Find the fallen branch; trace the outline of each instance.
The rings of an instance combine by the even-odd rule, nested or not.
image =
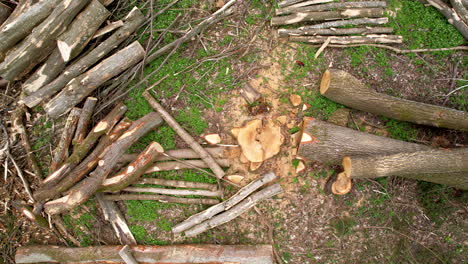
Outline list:
[[[293,13],[315,12],[333,10],[341,10],[351,8],[386,8],[386,1],[361,1],[359,2],[338,2],[318,5],[302,6],[299,7],[293,6],[277,9],[275,10],[276,15],[281,15]],[[332,2],[327,0],[322,1],[325,2]]]
[[[113,201],[134,200],[151,200],[158,201],[162,203],[169,203],[190,204],[199,204],[214,205],[219,203],[219,201],[215,199],[199,198],[185,198],[170,196],[163,195],[145,194],[112,194],[110,195],[104,195],[103,198],[107,200]]]
[[[218,186],[215,184],[203,183],[199,182],[183,181],[169,180],[154,178],[142,178],[137,181],[133,183],[136,184],[151,184],[164,186],[182,188],[200,189],[204,189],[212,191],[218,190]]]
[[[65,123],[61,137],[59,142],[57,146],[54,151],[54,154],[52,158],[49,171],[54,172],[68,157],[69,149],[75,130],[81,111],[81,109],[77,108],[73,108],[70,113]]]
[[[406,53],[411,53],[432,52],[446,51],[461,50],[468,50],[468,46],[460,46],[448,48],[444,48],[424,49],[414,49],[410,50],[406,49],[401,49],[394,47],[386,45],[378,44],[354,44],[348,45],[330,44],[329,47],[343,48],[354,47],[367,46],[388,49],[394,52],[403,54]],[[313,47],[319,47],[322,45],[310,45]]]
[[[389,21],[387,17],[382,17],[384,18],[362,18],[345,20],[331,21],[318,24],[303,26],[298,28],[298,30],[319,29],[332,28],[351,25],[378,25],[385,24]]]
[[[442,1],[440,0],[427,0],[427,2],[435,8],[447,18],[448,22],[454,26],[463,36],[466,39],[468,39],[468,25],[446,4]]]
[[[85,102],[82,109],[81,114],[78,121],[75,134],[73,140],[73,145],[76,145],[81,144],[85,137],[88,131],[88,127],[91,120],[94,109],[97,102],[97,98],[93,97],[88,97]]]
[[[222,191],[218,190],[217,191],[197,190],[172,189],[163,188],[143,187],[129,187],[122,189],[122,191],[127,192],[149,193],[154,193],[159,194],[170,195],[185,196],[194,195],[212,197],[219,197],[222,195]]]
[[[293,29],[278,29],[279,36],[305,36],[312,35],[310,36],[321,35],[349,35],[358,34],[362,35],[373,34],[387,34],[393,32],[393,28],[389,27],[359,27],[355,28],[342,28],[320,29],[309,29],[305,30]]]
[[[465,1],[465,5],[464,4],[462,1],[463,0],[450,0],[450,2],[452,5],[452,7],[456,14],[462,19],[465,24],[468,24],[468,12],[467,7],[464,6],[468,6],[466,2]]]
[[[62,58],[60,52],[56,47],[48,57],[46,61],[24,82],[22,87],[23,91],[27,94],[31,94],[35,92],[58,76],[64,69],[66,65]]]
[[[31,221],[38,226],[42,228],[49,228],[49,222],[45,218],[40,215],[36,214],[33,213],[33,208],[29,206],[18,201],[13,201],[12,204],[15,209],[19,211],[26,217]]]
[[[2,3],[0,3],[0,25],[4,23],[8,18],[12,12],[12,9],[6,5]]]
[[[164,161],[176,159],[200,159],[200,155],[192,149],[177,149],[165,151],[163,155],[159,155],[156,159],[156,161]],[[210,147],[205,149],[213,158],[218,159],[226,159],[234,155],[239,151],[239,147]],[[119,161],[121,163],[127,163],[133,161],[139,154],[124,154]]]
[[[289,40],[294,42],[317,43],[324,43],[330,37],[330,44],[351,44],[374,43],[393,43],[398,44],[403,42],[402,36],[396,35],[366,35],[364,36],[332,36],[328,37],[324,36],[289,36]]]
[[[154,165],[150,167],[146,170],[145,174],[149,174],[155,172],[163,171],[178,170],[187,169],[200,168],[211,168],[202,160],[181,160],[179,161],[168,161],[155,163]],[[225,159],[215,159],[216,163],[221,167],[229,167],[230,165],[229,161]]]

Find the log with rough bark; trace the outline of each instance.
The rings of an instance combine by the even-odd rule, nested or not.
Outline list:
[[[84,159],[101,136],[109,132],[121,118],[128,108],[122,104],[118,104],[110,113],[99,122],[95,126],[90,132],[80,145],[75,146],[72,154],[59,169],[49,175],[42,183],[40,188],[35,193],[35,200],[42,201],[48,199],[44,197],[52,198],[51,194],[52,194],[51,190],[55,190],[52,187],[56,185],[60,181]]]
[[[103,152],[102,159],[98,160],[98,165],[94,171],[68,194],[65,196],[55,200],[48,202],[44,205],[44,208],[47,213],[52,215],[68,211],[84,202],[94,194],[99,188],[103,181],[112,171],[116,165],[120,156],[127,151],[129,147],[147,133],[162,124],[163,122],[159,114],[152,112],[133,122],[133,123],[128,130]]]
[[[168,125],[172,127],[175,131],[193,150],[199,154],[201,159],[207,164],[216,176],[218,178],[222,178],[225,174],[222,168],[216,162],[210,154],[202,147],[195,140],[188,132],[183,129],[171,115],[161,106],[148,91],[143,92],[143,96],[150,105],[161,114],[162,118],[166,121]]]
[[[4,23],[8,18],[12,12],[11,8],[8,6],[2,3],[0,3],[0,25]]]
[[[444,184],[456,187],[464,190],[468,189],[468,148],[461,148],[459,149],[446,149],[421,151],[410,153],[401,153],[389,155],[362,157],[347,156],[343,158],[343,163],[344,173],[352,179],[359,178],[374,178],[392,176],[396,176]]]
[[[358,2],[340,2],[330,3],[318,5],[302,6],[298,7],[294,6],[285,7],[285,8],[276,9],[276,15],[281,15],[293,13],[311,12],[315,12],[333,10],[341,10],[351,8],[386,8],[386,1],[360,1]],[[331,2],[330,0],[326,2]]]
[[[279,184],[274,184],[259,191],[249,196],[239,203],[231,208],[220,214],[204,222],[189,229],[184,232],[186,236],[190,237],[195,236],[213,228],[228,222],[236,218],[254,206],[259,202],[272,197],[283,192],[283,190]]]
[[[104,21],[110,16],[110,12],[97,0],[91,0],[91,3],[79,14],[77,16],[66,31],[62,34],[61,34],[57,40],[57,46],[64,61],[67,62],[79,55],[84,48]]]
[[[330,39],[330,44],[356,44],[379,43],[387,43],[398,44],[403,42],[402,36],[396,35],[388,35],[370,34],[372,35],[358,36],[290,36],[288,40],[295,42],[302,42],[315,44],[318,43],[323,43]]]
[[[385,24],[389,21],[387,17],[383,17],[385,18],[362,18],[345,20],[331,21],[318,24],[303,26],[304,27],[299,27],[298,30],[319,29],[333,28],[338,27],[352,25],[380,25]]]
[[[97,98],[93,97],[88,97],[85,102],[82,108],[81,114],[78,121],[76,131],[73,140],[73,145],[77,145],[81,143],[84,139],[85,138],[88,131],[88,127],[90,122],[91,122],[92,115],[94,111],[94,108],[97,102]]]
[[[126,245],[137,245],[136,241],[127,224],[121,212],[113,201],[105,200],[100,193],[97,193],[95,197],[100,207],[106,221],[110,222],[115,232],[117,237],[121,243],[121,244]]]
[[[34,4],[35,4],[40,0],[21,0],[23,1],[18,1],[17,5],[7,19],[2,23],[4,24],[0,24],[0,30],[1,32],[1,27],[7,24],[8,24],[18,17],[20,15],[24,13],[25,13],[26,10]]]
[[[305,36],[312,35],[310,36],[321,35],[350,35],[357,34],[361,35],[374,34],[387,34],[393,32],[393,28],[389,27],[358,27],[356,28],[342,28],[320,29],[310,29],[306,30],[292,29],[279,29],[278,32],[279,36]]]
[[[407,121],[419,124],[468,131],[468,112],[460,111],[448,108],[407,100],[376,92],[368,87],[352,75],[344,71],[340,70],[331,69],[326,71],[323,75],[320,87],[321,94],[333,101],[343,104],[349,107],[363,111],[388,117],[399,120]]]
[[[35,92],[48,83],[60,74],[66,66],[64,62],[58,49],[56,48],[43,64],[24,82],[23,87],[23,91],[27,94],[31,94]]]
[[[48,17],[40,24],[23,40],[8,53],[0,67],[0,76],[7,80],[19,79],[26,74],[46,58],[54,49],[56,38],[62,33],[75,17],[86,5],[91,0],[68,0],[64,1],[61,1]]]
[[[344,19],[362,17],[370,18],[371,17],[380,17],[384,15],[384,9],[380,8],[361,8],[359,9],[347,9],[336,11],[312,12],[297,13],[285,16],[273,17],[271,20],[271,24],[272,26],[293,24],[302,22],[315,21],[320,21],[338,19]]]
[[[196,189],[204,189],[212,191],[214,191],[218,189],[218,185],[214,184],[205,183],[197,182],[185,181],[169,180],[154,178],[142,178],[137,181],[133,183],[136,184],[151,184],[164,186],[173,187],[183,188]]]
[[[431,149],[428,146],[406,142],[358,131],[348,128],[339,126],[310,117],[305,117],[302,126],[302,137],[298,149],[298,156],[304,159],[309,160],[317,161],[328,164],[339,164],[344,156],[372,155],[393,154],[404,152],[412,152]]]
[[[210,168],[210,167],[205,161],[201,160],[184,160],[182,161],[168,161],[160,162],[156,163],[148,168],[145,173],[146,174],[162,171],[178,170],[187,169],[200,168],[198,169],[206,168]],[[229,167],[230,165],[229,161],[225,159],[215,159],[215,162],[221,167]]]
[[[450,0],[452,7],[455,11],[458,16],[462,19],[465,24],[468,24],[468,11],[464,4],[464,2],[467,6],[468,4],[466,0]]]
[[[159,155],[164,152],[163,148],[160,144],[156,142],[151,142],[144,151],[140,153],[136,159],[114,176],[107,178],[103,183],[101,187],[100,191],[116,192],[125,188],[131,184],[143,175],[148,169]]]
[[[147,246],[130,246],[132,253],[136,260],[142,263],[154,264],[161,263],[174,263],[187,264],[191,263],[204,264],[225,264],[229,263],[244,264],[274,264],[273,247],[270,245],[224,245],[194,244],[192,245]],[[53,263],[90,263],[98,260],[110,264],[121,264],[122,260],[119,253],[123,246],[101,246],[77,248],[71,248],[56,246],[27,246],[18,248],[15,257],[16,264],[44,262]]]
[[[214,191],[202,190],[197,190],[175,189],[161,188],[147,187],[129,187],[122,189],[123,192],[138,193],[151,193],[169,195],[184,196],[195,195],[200,196],[215,197],[219,197],[223,194],[221,190]]]
[[[170,203],[191,204],[196,204],[215,205],[219,203],[219,201],[215,199],[201,198],[186,198],[170,196],[165,195],[147,194],[112,194],[108,195],[103,195],[104,199],[112,201],[138,200],[147,200],[158,201],[162,203]]]
[[[68,157],[69,149],[76,127],[79,117],[81,113],[81,108],[73,108],[70,113],[65,123],[61,137],[59,142],[57,146],[54,151],[54,154],[52,158],[49,171],[54,172]]]
[[[174,150],[169,150],[164,152],[164,154],[157,157],[155,161],[164,161],[176,159],[200,159],[200,155],[192,149],[176,149]],[[236,146],[226,147],[228,146],[221,146],[217,147],[204,148],[214,159],[227,159],[237,157],[239,154],[240,149]],[[127,163],[135,160],[138,154],[124,154],[119,161],[121,163]]]
[[[52,118],[56,118],[64,114],[77,104],[106,81],[119,74],[142,60],[145,55],[145,50],[137,40],[130,45],[106,59],[82,75],[74,79],[57,95],[48,102],[44,107],[47,114]]]
[[[43,101],[49,98],[64,87],[74,78],[85,72],[90,67],[94,65],[122,43],[125,40],[144,22],[145,18],[141,11],[135,7],[127,16],[124,20],[124,25],[116,31],[108,38],[87,54],[66,68],[57,78],[34,93],[28,96],[22,100],[27,106],[31,108],[37,105]]]
[[[265,174],[259,178],[253,181],[241,189],[234,195],[227,200],[223,202],[211,207],[206,210],[196,214],[190,217],[184,221],[176,225],[172,229],[172,233],[178,233],[182,232],[199,224],[206,220],[211,218],[216,215],[234,206],[243,200],[248,196],[266,184],[276,179],[277,177],[274,173],[270,172]]]
[[[464,37],[466,39],[468,39],[468,27],[467,23],[464,22],[456,12],[441,0],[427,0],[427,2],[435,8],[447,18],[448,22],[454,26]]]

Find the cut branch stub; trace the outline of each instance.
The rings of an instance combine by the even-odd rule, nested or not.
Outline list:
[[[344,172],[337,174],[337,178],[336,181],[332,183],[331,189],[332,193],[336,194],[337,195],[343,195],[349,193],[352,187],[352,182],[350,177],[348,176],[347,176],[345,172]]]

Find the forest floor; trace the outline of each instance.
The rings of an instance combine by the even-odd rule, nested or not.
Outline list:
[[[233,15],[211,27],[189,43],[181,46],[165,63],[162,57],[146,67],[142,75],[148,74],[163,64],[159,71],[151,75],[146,84],[128,91],[124,101],[129,109],[126,115],[134,120],[153,110],[140,95],[148,86],[164,78],[155,90],[156,96],[182,126],[195,136],[205,133],[220,133],[224,144],[237,144],[229,131],[250,119],[273,120],[280,124],[285,141],[279,154],[266,162],[254,173],[248,172],[239,164],[228,171],[246,173],[246,182],[265,172],[274,171],[286,192],[260,204],[233,221],[193,238],[173,236],[171,227],[208,206],[159,203],[155,201],[126,201],[119,204],[138,243],[148,245],[164,245],[178,243],[242,244],[273,244],[281,263],[466,263],[467,233],[468,224],[467,193],[446,186],[394,177],[375,180],[356,180],[350,194],[336,197],[326,191],[325,183],[340,167],[308,162],[306,171],[296,174],[292,135],[298,131],[303,115],[329,121],[335,111],[345,107],[320,96],[318,90],[321,74],[331,67],[349,72],[377,91],[412,100],[449,107],[464,111],[468,111],[468,92],[462,89],[447,96],[449,92],[468,83],[467,60],[462,51],[407,54],[397,54],[392,51],[364,46],[344,49],[328,48],[315,60],[317,48],[303,44],[291,43],[277,36],[276,29],[268,25],[276,5],[267,0],[241,1]],[[466,43],[461,35],[434,9],[411,0],[390,0],[390,24],[405,40],[400,47],[408,49],[452,47]],[[467,147],[467,134],[451,130],[425,127],[351,110],[348,127],[401,140],[442,147]],[[0,187],[0,197],[6,209],[0,208],[0,257],[10,264],[16,247],[27,244],[62,244],[53,234],[37,228],[17,212],[7,208],[8,201],[25,198],[20,182],[14,177],[8,177]],[[111,227],[104,220],[93,199],[63,217],[69,230],[80,242],[81,246],[118,244]],[[32,110],[28,120],[33,147],[43,169],[47,173],[51,150],[56,143],[62,120],[53,122],[46,119],[41,108]],[[183,14],[177,27],[182,27],[212,12],[224,1],[180,0],[177,4],[153,20],[154,38],[179,15]],[[187,147],[169,126],[162,126],[132,146],[131,152],[140,152],[150,141],[157,141],[166,149]],[[200,171],[184,170],[156,173],[144,176],[215,183],[215,179]],[[268,111],[258,111],[258,105],[248,105],[238,91],[247,82],[264,96]],[[291,105],[288,97],[296,93],[311,107],[305,111]],[[120,10],[123,15],[132,7],[148,1],[129,0]],[[171,0],[154,1],[154,10],[159,10]],[[25,157],[18,145],[13,151],[20,161]],[[178,34],[167,32],[163,42],[174,40]],[[225,197],[232,195],[237,189],[226,185]],[[5,109],[12,110],[12,105],[2,98]],[[139,37],[143,43],[150,36],[142,32]],[[39,185],[31,176],[32,189]],[[13,97],[19,91],[12,90],[8,96]]]

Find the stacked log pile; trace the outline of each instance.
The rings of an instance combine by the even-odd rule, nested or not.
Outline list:
[[[334,44],[366,44],[385,43],[389,44],[402,43],[402,36],[392,34],[394,28],[381,26],[388,22],[388,18],[384,17],[386,5],[386,1],[372,1],[334,2],[331,0],[285,0],[278,4],[279,8],[275,11],[277,16],[271,18],[271,25],[275,26],[288,25],[293,25],[299,23],[307,23],[298,28],[286,28],[278,29],[279,36],[286,37],[291,41],[296,42],[302,42],[314,44],[327,43],[323,45]],[[352,25],[356,27],[348,27]]]

